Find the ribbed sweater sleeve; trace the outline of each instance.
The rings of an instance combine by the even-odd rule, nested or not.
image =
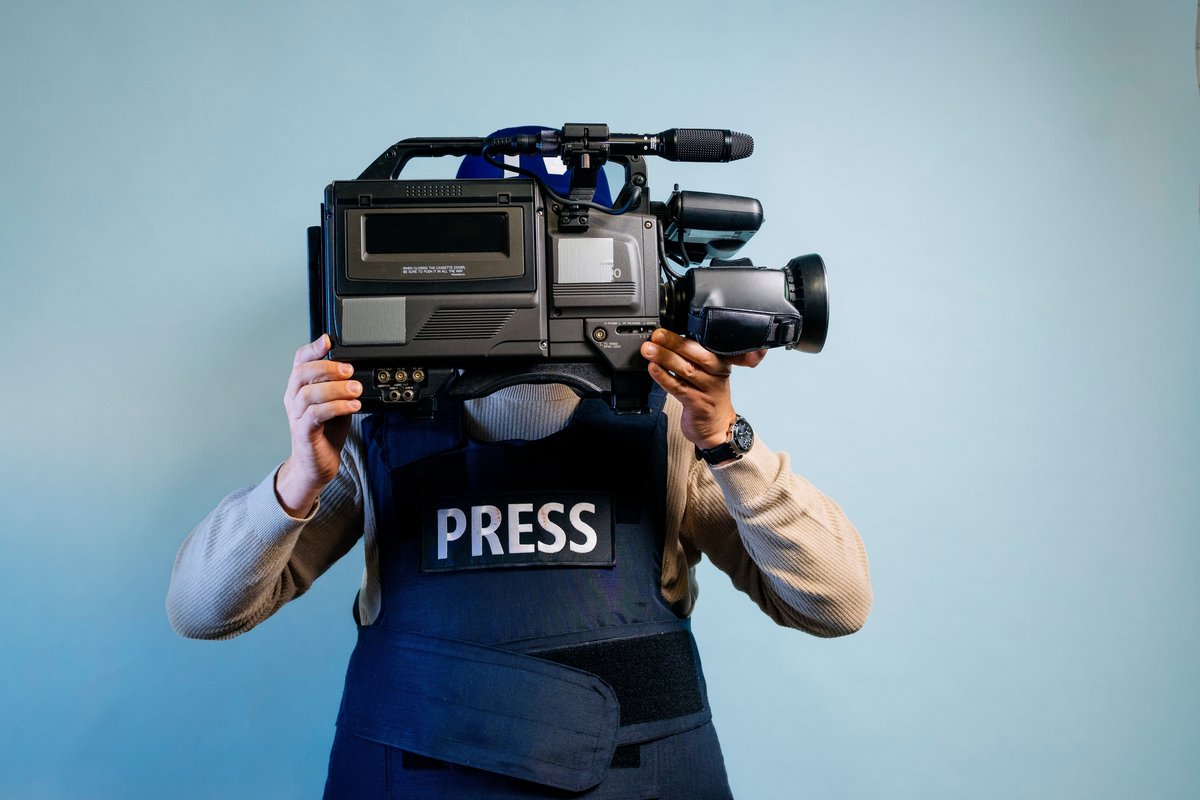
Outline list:
[[[664,562],[664,594],[689,612],[698,592],[693,569],[702,552],[777,623],[828,638],[848,634],[862,628],[873,601],[866,553],[859,534],[839,506],[804,479],[792,473],[787,453],[774,453],[759,439],[744,458],[712,468],[694,458],[692,445],[678,432],[679,404],[670,399],[667,406],[669,421],[668,547]]]
[[[303,594],[321,574],[354,546],[364,529],[360,428],[356,419],[337,476],[323,491],[307,518],[293,518],[284,511],[274,491],[276,467],[258,485],[232,492],[190,532],[177,554],[167,599],[167,611],[170,624],[179,634],[190,638],[226,639],[250,630],[291,600]]]

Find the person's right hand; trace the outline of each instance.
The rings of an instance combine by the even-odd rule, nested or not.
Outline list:
[[[361,402],[356,399],[364,390],[360,382],[350,379],[354,371],[351,365],[324,359],[331,348],[329,337],[324,334],[313,342],[305,345],[297,351],[284,399],[291,435],[291,454],[276,473],[276,493],[285,511],[296,517],[306,516],[323,488],[334,478],[340,465],[340,453],[350,429],[350,415],[360,410]]]

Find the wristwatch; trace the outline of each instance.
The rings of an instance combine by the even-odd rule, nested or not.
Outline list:
[[[727,441],[712,448],[706,449],[695,447],[695,455],[698,460],[703,460],[712,465],[720,464],[726,461],[739,459],[752,448],[754,437],[754,433],[748,421],[738,414],[730,429]]]

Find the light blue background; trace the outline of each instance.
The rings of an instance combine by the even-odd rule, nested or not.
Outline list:
[[[246,637],[223,643],[182,641],[168,628],[163,605],[172,559],[186,533],[229,489],[261,479],[287,452],[281,397],[293,350],[306,338],[305,239],[327,181],[352,177],[393,141],[410,136],[479,135],[508,124],[602,121],[629,133],[681,126],[733,127],[756,136],[756,156],[732,165],[649,164],[653,195],[664,199],[672,185],[760,197],[768,222],[745,253],[770,266],[815,250],[829,263],[833,314],[828,349],[817,357],[780,353],[736,379],[735,402],[764,438],[846,508],[868,543],[876,594],[874,614],[859,635],[827,642],[775,627],[709,567],[695,621],[733,785],[740,798],[1183,797],[1200,795],[1197,486],[1200,469],[1197,199],[1200,127],[1194,48],[1196,6],[1178,2],[948,2],[744,3],[7,3],[0,26],[0,249],[3,273],[0,594],[0,793],[7,797],[317,797],[353,629],[349,611],[362,563],[356,550],[305,596]]]

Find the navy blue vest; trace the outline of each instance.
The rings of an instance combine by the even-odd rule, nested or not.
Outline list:
[[[483,443],[464,433],[461,402],[443,398],[431,421],[379,414],[364,421],[369,483],[376,514],[382,604],[376,621],[359,629],[359,640],[349,665],[325,797],[729,797],[690,624],[676,615],[661,595],[660,580],[665,525],[666,425],[662,394],[656,390],[649,415],[619,417],[598,400],[583,400],[567,428],[542,440]]]

